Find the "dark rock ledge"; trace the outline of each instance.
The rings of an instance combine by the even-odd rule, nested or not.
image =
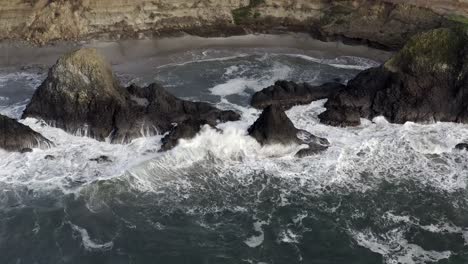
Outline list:
[[[20,123],[15,120],[2,115],[0,115],[0,148],[8,151],[19,152],[30,152],[32,148],[45,148],[49,147],[53,145],[53,143],[44,137],[27,126]]]
[[[249,135],[256,139],[261,145],[276,144],[281,144],[285,145],[292,144],[296,144],[301,145],[305,144],[310,147],[299,151],[296,155],[298,157],[303,157],[312,155],[328,149],[329,143],[327,139],[317,137],[304,130],[297,129],[292,122],[287,116],[281,106],[271,105],[265,109],[257,120],[248,130]]]
[[[152,84],[146,87],[131,86],[126,88],[122,87],[112,73],[110,65],[93,49],[82,49],[63,56],[49,71],[48,76],[36,91],[32,99],[23,114],[23,118],[30,117],[41,119],[53,126],[61,128],[70,133],[86,135],[101,141],[108,139],[113,143],[127,143],[133,139],[148,135],[163,134],[172,130],[175,123],[179,124],[175,129],[180,132],[165,139],[164,150],[174,146],[179,138],[192,137],[200,130],[200,126],[187,126],[183,124],[190,121],[201,125],[206,124],[214,126],[220,122],[239,120],[240,115],[232,111],[222,111],[207,103],[186,101],[175,97],[157,84]],[[191,131],[179,131],[184,128]]]

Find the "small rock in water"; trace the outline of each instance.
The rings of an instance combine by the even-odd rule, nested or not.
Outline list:
[[[30,148],[24,148],[20,150],[20,153],[29,153],[34,151]]]
[[[54,160],[57,158],[55,156],[51,155],[46,155],[44,158],[47,160]]]
[[[113,161],[107,156],[103,155],[100,156],[96,158],[90,159],[90,161],[94,161],[98,163],[109,163]]]
[[[468,151],[468,143],[459,143],[461,144],[457,144],[455,147],[455,149],[459,150],[463,150]]]

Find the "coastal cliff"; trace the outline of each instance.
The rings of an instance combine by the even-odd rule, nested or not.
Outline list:
[[[308,32],[319,38],[326,39],[344,39],[373,44],[392,49],[400,48],[408,39],[416,33],[451,23],[468,24],[468,0],[433,0],[429,1],[413,0],[408,1],[396,0],[382,0],[378,1],[358,0],[327,1],[321,0],[131,0],[0,0],[0,40],[23,40],[37,44],[47,44],[55,41],[72,40],[138,38],[177,34],[183,32],[203,36],[221,36],[260,32],[269,32],[281,30]]]

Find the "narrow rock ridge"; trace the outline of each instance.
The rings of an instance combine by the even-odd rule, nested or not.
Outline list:
[[[268,32],[282,30],[308,32],[322,39],[346,39],[394,49],[399,48],[415,33],[453,23],[467,24],[468,4],[466,0],[382,0],[378,1],[362,0],[329,1],[317,0],[219,0],[215,1],[205,0],[136,0],[132,1],[120,0],[77,0],[73,1],[61,0],[0,0],[0,39],[23,40],[39,44],[46,44],[54,41],[71,40],[135,38],[151,37],[185,32],[203,36],[222,36],[255,32]]]

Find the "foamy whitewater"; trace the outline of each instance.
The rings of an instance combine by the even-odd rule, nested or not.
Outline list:
[[[346,82],[361,70],[379,65],[379,61],[338,50],[325,51],[320,55],[314,50],[285,47],[249,47],[229,48],[217,46],[173,52],[164,55],[165,64],[155,63],[157,56],[138,60],[144,67],[135,69],[136,62],[113,64],[117,74],[125,84],[133,82],[143,84],[158,81],[178,96],[193,100],[209,101],[224,109],[232,109],[242,113],[242,120],[218,125],[223,132],[206,127],[193,140],[182,140],[179,146],[167,153],[159,153],[161,136],[139,138],[127,145],[110,144],[68,134],[34,119],[21,120],[54,142],[56,147],[24,154],[0,152],[0,255],[1,263],[387,263],[468,263],[468,152],[453,149],[456,144],[468,140],[468,125],[448,123],[394,125],[381,118],[363,121],[361,126],[353,128],[337,128],[320,124],[317,115],[324,111],[324,100],[293,108],[286,113],[297,127],[329,140],[332,146],[326,152],[301,160],[293,156],[302,146],[261,146],[245,132],[261,113],[249,106],[250,95],[281,79],[319,84],[329,81]],[[7,67],[0,70],[0,113],[18,119],[35,89],[45,77],[46,72],[33,67],[21,70]],[[102,155],[108,156],[112,162],[90,161]]]

